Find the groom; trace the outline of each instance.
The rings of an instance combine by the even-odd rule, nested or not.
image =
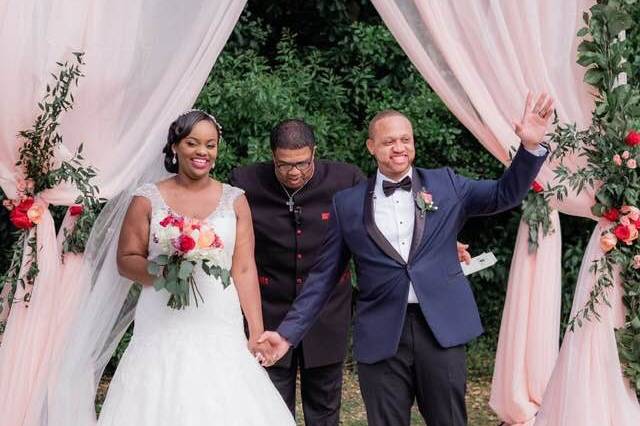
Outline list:
[[[460,268],[456,247],[456,238],[468,217],[493,214],[515,207],[521,202],[546,158],[547,150],[540,146],[553,112],[553,100],[544,93],[534,102],[528,94],[523,117],[519,123],[513,123],[522,143],[510,166],[499,180],[474,181],[455,174],[448,168],[432,170],[412,168],[415,152],[411,122],[402,114],[391,109],[377,114],[370,123],[367,148],[377,161],[378,172],[366,182],[336,194],[330,212],[330,221],[323,247],[302,291],[276,332],[265,332],[259,341],[268,341],[274,348],[274,358],[280,357],[292,346],[296,346],[313,323],[331,293],[338,276],[352,255],[356,265],[359,291],[357,295],[353,337],[360,384],[370,426],[409,425],[411,408],[415,399],[428,426],[466,425],[465,393],[466,381],[465,344],[483,332],[472,291]]]

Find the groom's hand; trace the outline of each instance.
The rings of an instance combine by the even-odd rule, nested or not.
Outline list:
[[[521,120],[513,123],[515,132],[520,139],[525,148],[536,151],[545,136],[550,123],[552,119],[554,110],[553,105],[554,102],[552,97],[545,93],[538,94],[534,104],[533,95],[529,92],[526,99],[524,111]]]
[[[273,365],[287,353],[291,345],[287,340],[282,337],[279,333],[271,331],[265,331],[257,341],[259,344],[263,344],[267,343],[271,346],[272,350],[268,357],[266,361],[262,363],[263,366],[268,367]]]

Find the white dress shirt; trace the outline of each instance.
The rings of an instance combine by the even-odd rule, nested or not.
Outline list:
[[[383,235],[404,260],[408,261],[413,236],[415,207],[412,192],[401,189],[394,190],[394,193],[387,197],[384,193],[382,187],[382,182],[386,180],[394,182],[398,182],[407,176],[411,177],[413,168],[410,168],[407,173],[398,180],[394,180],[386,177],[378,169],[377,174],[373,197],[373,205],[374,219],[375,223]],[[408,303],[419,303],[411,282],[409,288]]]
[[[397,188],[389,197],[385,196],[382,187],[382,181],[387,180],[396,183],[408,176],[412,177],[413,167],[397,180],[391,179],[385,176],[378,169],[374,188],[373,203],[374,221],[383,235],[404,260],[408,261],[413,235],[415,216],[415,203],[412,192]],[[419,303],[411,281],[409,285],[408,303]],[[524,148],[533,155],[542,156],[546,154],[547,150],[543,145],[534,150]]]

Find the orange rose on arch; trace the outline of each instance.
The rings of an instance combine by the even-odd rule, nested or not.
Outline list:
[[[600,247],[605,253],[610,251],[615,247],[617,243],[617,239],[615,235],[611,233],[607,233],[603,235],[602,235],[600,239]]]

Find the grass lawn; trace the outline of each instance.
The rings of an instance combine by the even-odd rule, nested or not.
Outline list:
[[[468,421],[469,426],[495,426],[500,423],[491,410],[488,405],[491,381],[490,377],[478,379],[471,377],[468,383],[467,394],[467,399]],[[366,426],[367,424],[363,401],[361,397],[357,380],[357,375],[347,369],[344,374],[341,424],[347,426]],[[417,406],[414,406],[411,425],[426,425],[418,411]],[[297,412],[298,425],[303,425],[301,406],[299,406]]]

